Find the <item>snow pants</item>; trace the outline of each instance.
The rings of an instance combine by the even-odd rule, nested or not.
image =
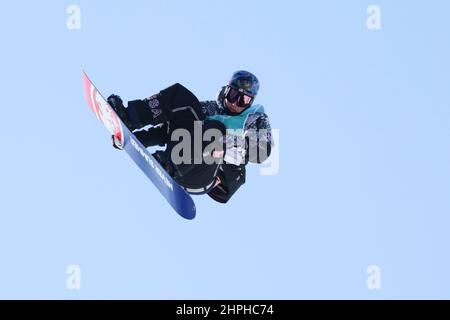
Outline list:
[[[198,149],[194,148],[194,128],[202,123],[202,131],[209,129],[218,129],[223,135],[227,134],[225,127],[221,122],[206,120],[199,101],[196,96],[181,84],[177,83],[146,99],[129,101],[127,111],[128,116],[136,129],[141,129],[149,125],[154,126],[150,128],[132,132],[146,147],[159,145],[167,147],[164,151],[158,151],[154,153],[155,158],[161,163],[173,178],[191,194],[204,194],[211,190],[214,186],[219,168],[219,163],[208,164],[203,161]],[[188,130],[192,138],[190,144],[190,159],[187,163],[175,164],[172,160],[172,150],[181,141],[172,141],[172,133],[178,129]],[[201,153],[211,141],[206,142],[202,141]]]

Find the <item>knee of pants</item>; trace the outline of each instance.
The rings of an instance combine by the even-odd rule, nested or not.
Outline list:
[[[176,83],[160,92],[162,102],[165,107],[173,113],[186,110],[190,108],[194,114],[195,118],[198,118],[198,120],[203,120],[203,115],[200,103],[196,96],[190,91],[185,87],[179,83]]]

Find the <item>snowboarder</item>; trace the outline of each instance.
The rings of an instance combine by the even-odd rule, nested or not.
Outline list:
[[[215,101],[199,101],[195,95],[179,83],[173,85],[146,99],[129,101],[127,109],[123,104],[122,98],[113,94],[107,100],[125,124],[141,142],[146,147],[159,145],[167,148],[163,151],[158,151],[154,153],[155,158],[162,164],[172,177],[191,194],[207,194],[216,201],[226,203],[245,182],[245,166],[248,162],[257,163],[262,163],[270,156],[272,144],[270,122],[261,105],[253,104],[259,90],[259,81],[252,73],[245,71],[236,71],[227,85],[222,87]],[[171,152],[178,142],[171,139],[173,132],[178,129],[184,129],[193,134],[195,121],[202,121],[203,132],[209,129],[219,130],[223,136],[224,151],[220,155],[224,161],[211,164],[203,162],[199,164],[194,162],[175,165],[171,158]],[[115,148],[121,149],[120,143],[113,136],[113,144]],[[139,130],[149,125],[153,125],[148,129]],[[207,146],[204,141],[203,147]]]

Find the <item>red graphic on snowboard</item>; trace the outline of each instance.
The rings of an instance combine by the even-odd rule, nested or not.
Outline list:
[[[118,117],[109,104],[105,101],[97,90],[92,84],[87,76],[83,71],[82,75],[84,84],[84,90],[87,101],[91,110],[97,117],[105,126],[110,134],[115,136],[122,146],[124,145],[124,136],[120,119]]]

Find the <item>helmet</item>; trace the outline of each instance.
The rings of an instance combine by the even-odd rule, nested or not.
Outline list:
[[[255,75],[247,71],[238,71],[233,74],[231,79],[228,83],[228,86],[230,86],[241,91],[242,92],[254,98],[257,94],[260,86],[259,82]]]
[[[236,71],[232,76],[231,80],[227,84],[224,91],[224,98],[228,100],[229,102],[237,104],[240,108],[246,108],[250,107],[254,100],[258,92],[259,88],[259,82],[255,75],[247,71]]]

